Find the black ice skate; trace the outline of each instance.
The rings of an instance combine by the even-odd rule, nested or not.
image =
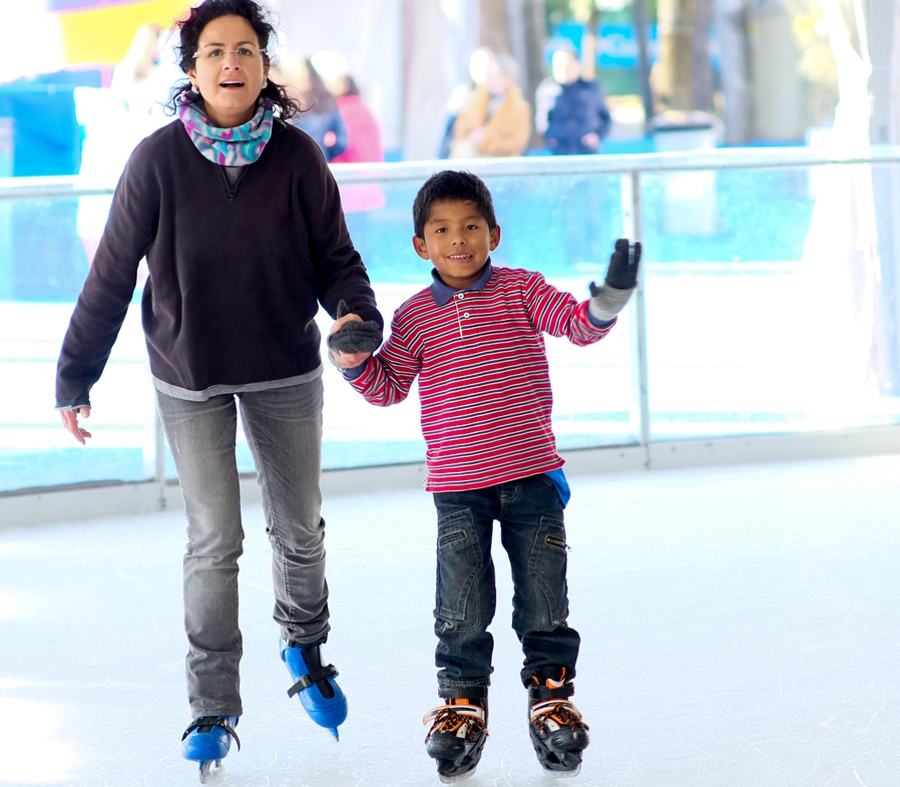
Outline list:
[[[534,685],[528,687],[529,703],[529,732],[539,762],[546,771],[557,776],[575,776],[580,772],[583,751],[589,744],[588,726],[583,723],[581,713],[569,699],[574,694],[574,685],[565,681],[565,669],[563,669],[559,680],[546,679],[541,683],[541,676],[533,676]]]
[[[425,715],[423,724],[432,724],[426,737],[427,753],[437,761],[438,775],[442,783],[451,783],[464,780],[474,773],[480,758],[487,735],[487,688],[472,688],[460,691],[466,693],[465,697],[445,698],[445,704],[434,708]]]

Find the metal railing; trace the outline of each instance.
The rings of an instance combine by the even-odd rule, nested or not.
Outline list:
[[[481,159],[469,161],[438,161],[380,164],[334,165],[333,172],[340,185],[375,183],[385,186],[392,183],[419,183],[434,172],[448,167],[468,169],[485,178],[519,178],[534,179],[600,175],[617,176],[620,184],[622,229],[625,236],[640,239],[644,236],[642,195],[646,178],[670,173],[805,169],[810,170],[824,167],[890,165],[900,165],[900,147],[874,147],[870,149],[843,152],[788,148],[721,149],[674,153],[572,157],[527,157],[515,159]],[[645,467],[666,465],[652,440],[645,286],[640,283],[631,308],[631,358],[632,396],[630,418],[637,441],[628,445],[637,452],[630,455]],[[0,179],[0,200],[21,200],[67,198],[111,195],[115,186],[85,187],[77,176],[72,177]],[[163,458],[163,436],[157,420],[155,439],[157,454],[153,483],[163,488],[167,482]],[[892,433],[878,438],[872,450],[880,452],[888,449]],[[739,436],[738,440],[747,443],[747,436]]]

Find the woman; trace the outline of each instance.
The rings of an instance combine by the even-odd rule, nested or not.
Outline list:
[[[347,144],[345,150],[331,159],[332,163],[375,162],[384,161],[384,151],[381,124],[363,99],[355,80],[350,72],[349,63],[341,54],[332,50],[321,50],[311,55],[310,62],[329,94],[333,96],[347,132]]]
[[[364,101],[354,80],[349,71],[349,65],[343,56],[331,50],[320,50],[309,59],[329,92],[336,100],[336,104],[346,130],[347,139],[346,150],[331,159],[331,163],[381,162],[385,159],[382,130],[379,121]],[[341,184],[342,205],[348,222],[354,229],[354,235],[360,230],[367,231],[369,222],[374,213],[385,206],[386,199],[380,185],[373,183]]]
[[[344,152],[348,145],[348,132],[334,95],[328,90],[310,58],[295,59],[295,65],[286,74],[300,95],[299,102],[304,111],[291,121],[316,140],[329,162]]]
[[[314,320],[319,304],[334,317],[342,300],[352,313],[344,318],[383,326],[366,272],[344,224],[337,186],[315,141],[284,121],[300,111],[281,87],[267,80],[271,61],[266,51],[273,29],[254,0],[206,0],[180,22],[180,64],[190,81],[174,89],[172,103],[179,117],[137,146],[116,188],[109,219],[63,343],[57,374],[57,403],[64,425],[82,445],[90,435],[77,421],[90,415],[89,391],[101,374],[132,296],[139,261],[146,254],[149,272],[142,299],[143,320],[159,412],[183,490],[189,542],[184,560],[185,623],[189,647],[186,663],[188,697],[193,720],[184,736],[183,753],[207,769],[227,753],[242,708],[239,690],[238,564],[243,538],[235,447],[237,407],[256,463],[273,558],[276,621],[281,629],[281,655],[296,683],[292,689],[317,723],[335,730],[346,716],[346,701],[331,666],[322,667],[320,649],[330,631],[320,487],[322,408],[320,336]]]
[[[531,136],[531,108],[516,84],[517,62],[509,55],[497,55],[489,60],[485,84],[476,87],[454,122],[449,158],[464,158],[520,156],[527,150]]]

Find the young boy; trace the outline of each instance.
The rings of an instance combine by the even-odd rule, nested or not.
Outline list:
[[[495,581],[490,546],[494,519],[500,522],[501,541],[510,559],[514,588],[513,625],[525,655],[521,678],[528,691],[530,736],[542,767],[569,776],[580,771],[582,751],[589,744],[588,728],[571,699],[580,637],[567,623],[566,546],[563,512],[569,493],[551,429],[552,394],[542,333],[566,337],[579,347],[598,341],[608,333],[635,286],[641,245],[618,240],[604,286],[591,285],[592,298],[582,303],[546,283],[540,274],[513,268],[493,268],[489,257],[501,239],[489,192],[482,180],[467,172],[443,171],[427,179],[413,206],[416,254],[434,265],[432,285],[405,301],[394,314],[390,337],[376,355],[340,352],[332,344],[332,355],[348,380],[370,402],[384,407],[404,400],[418,375],[422,429],[427,444],[428,490],[433,493],[438,516],[435,626],[439,695],[445,702],[426,714],[428,754],[436,760],[440,779],[446,783],[472,775],[485,742],[493,640],[487,630],[495,611]],[[345,324],[338,319],[333,334]]]

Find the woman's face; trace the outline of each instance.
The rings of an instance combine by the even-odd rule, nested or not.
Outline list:
[[[208,23],[199,36],[198,51],[193,67],[187,73],[194,88],[203,98],[207,115],[214,126],[228,128],[243,124],[251,119],[256,109],[256,104],[269,70],[266,59],[261,53],[257,36],[250,24],[242,16],[226,15],[217,18]]]

